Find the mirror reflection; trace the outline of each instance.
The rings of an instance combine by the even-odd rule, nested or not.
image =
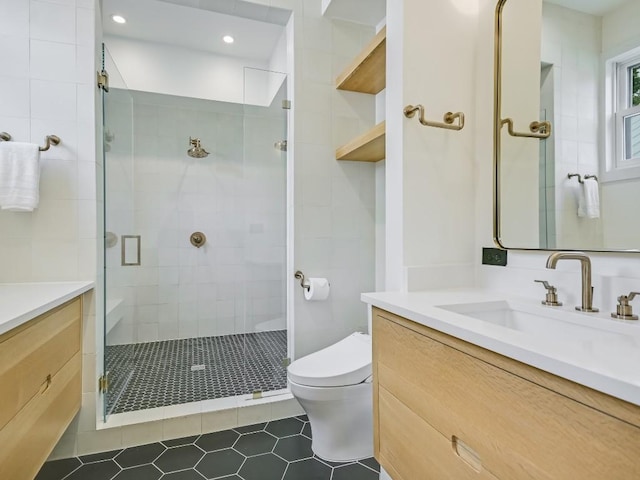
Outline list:
[[[499,148],[497,153],[499,162],[498,229],[499,240],[504,247],[529,249],[640,250],[640,88],[640,2],[633,0],[507,0],[503,12],[501,95]],[[549,122],[548,138],[542,138],[547,127],[545,122]]]

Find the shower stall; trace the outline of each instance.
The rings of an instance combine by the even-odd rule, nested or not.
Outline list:
[[[108,385],[104,399],[104,416],[131,411],[248,394],[257,395],[286,388],[286,368],[288,357],[286,306],[287,79],[285,74],[244,67],[243,103],[225,102],[128,89],[106,47],[103,60],[110,77],[110,91],[103,93],[104,129],[104,264],[105,346],[104,369]]]

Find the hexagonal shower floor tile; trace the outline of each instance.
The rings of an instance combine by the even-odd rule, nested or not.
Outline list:
[[[107,409],[109,413],[120,413],[205,400],[249,394],[255,390],[272,391],[287,388],[286,369],[282,363],[287,354],[287,330],[274,331],[210,337],[202,337],[133,344],[107,346],[105,352],[106,370],[110,371],[110,394],[107,399]]]
[[[360,461],[343,463],[327,462],[315,456],[311,450],[311,429],[306,415],[196,436],[68,459],[47,462],[35,480],[211,480],[215,479],[236,480],[379,480],[379,466],[373,458]]]

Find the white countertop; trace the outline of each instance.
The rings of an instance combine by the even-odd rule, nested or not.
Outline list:
[[[590,314],[576,312],[573,306],[551,307],[542,307],[539,300],[523,299],[512,295],[478,289],[447,290],[403,293],[393,292],[365,293],[361,295],[362,301],[410,320],[527,364],[640,406],[640,321],[619,321],[611,318],[609,312]],[[443,309],[437,306],[498,301],[514,301],[544,309],[552,316],[561,316],[577,326],[595,329],[596,337],[587,339],[571,335],[571,324],[560,325],[561,333],[553,331],[553,319],[548,332],[533,334],[516,330]]]
[[[32,319],[86,292],[94,287],[94,283],[89,281],[80,282],[19,283],[11,284],[0,284],[0,335],[23,324]]]

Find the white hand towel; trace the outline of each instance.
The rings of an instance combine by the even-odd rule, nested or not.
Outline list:
[[[598,181],[592,178],[584,179],[584,183],[580,185],[579,199],[578,216],[591,219],[600,218],[599,188]]]
[[[37,208],[39,200],[40,154],[38,145],[29,143],[13,142],[0,142],[0,206],[1,210],[24,211],[30,212]]]

